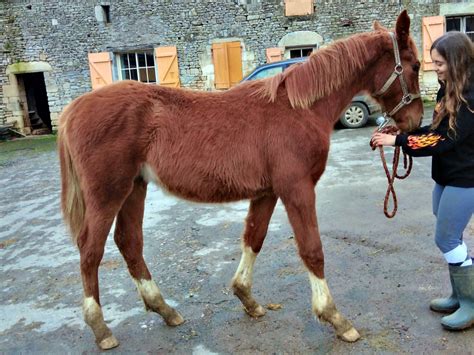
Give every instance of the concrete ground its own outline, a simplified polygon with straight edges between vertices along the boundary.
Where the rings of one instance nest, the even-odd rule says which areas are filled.
[[[352,321],[363,336],[357,343],[349,344],[338,340],[330,326],[316,322],[311,312],[309,279],[297,254],[293,237],[283,206],[279,203],[272,219],[264,247],[256,262],[254,277],[254,296],[264,305],[271,303],[282,304],[282,309],[268,312],[260,319],[249,318],[229,288],[229,282],[240,260],[240,235],[249,202],[220,205],[193,204],[164,195],[158,188],[150,186],[145,210],[145,258],[154,277],[169,303],[175,306],[187,321],[181,327],[168,328],[158,315],[145,312],[119,252],[110,237],[100,270],[101,296],[105,318],[121,344],[109,353],[177,353],[181,354],[280,353],[472,353],[474,346],[474,329],[456,333],[444,331],[439,322],[441,316],[428,310],[429,299],[449,293],[447,268],[433,241],[434,219],[431,212],[430,158],[415,159],[412,175],[407,179],[395,183],[400,208],[395,218],[389,220],[382,214],[383,200],[387,185],[378,153],[371,151],[367,143],[374,125],[355,130],[336,130],[332,137],[330,157],[327,169],[317,188],[317,209],[326,260],[326,276],[337,306]],[[98,353],[92,333],[82,320],[81,304],[82,288],[79,270],[79,257],[62,224],[59,206],[59,169],[56,151],[51,151],[2,163],[0,170],[0,288],[0,353]],[[471,222],[465,237],[467,244],[474,247],[474,226]]]

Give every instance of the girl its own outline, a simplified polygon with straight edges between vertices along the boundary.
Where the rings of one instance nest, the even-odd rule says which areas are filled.
[[[442,318],[441,323],[446,329],[457,330],[468,328],[474,324],[474,266],[463,238],[463,233],[474,212],[474,46],[468,36],[459,32],[448,32],[433,43],[430,52],[440,84],[432,124],[406,134],[391,135],[375,132],[371,140],[377,145],[392,145],[401,146],[404,152],[412,156],[432,156],[432,177],[435,182],[433,193],[433,212],[436,217],[435,241],[449,266],[452,293],[450,297],[432,300],[429,307],[434,311],[452,313]]]

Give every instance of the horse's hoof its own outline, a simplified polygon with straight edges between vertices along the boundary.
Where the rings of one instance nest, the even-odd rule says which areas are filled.
[[[166,320],[166,324],[169,326],[178,326],[184,323],[184,319],[176,310],[173,315],[167,319]]]
[[[266,314],[266,310],[260,305],[258,305],[258,306],[251,310],[249,310],[245,308],[246,312],[252,317],[254,318],[258,318],[263,316]]]
[[[346,341],[347,342],[353,342],[357,341],[360,337],[360,335],[356,329],[355,328],[351,328],[351,329],[347,331],[340,336],[342,340]]]
[[[119,344],[118,340],[112,335],[104,339],[98,343],[99,347],[103,350],[106,350],[114,348],[118,346]]]

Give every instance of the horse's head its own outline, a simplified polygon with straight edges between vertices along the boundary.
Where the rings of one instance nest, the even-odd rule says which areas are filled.
[[[410,19],[405,9],[398,17],[394,33],[381,26],[378,22],[374,22],[374,30],[384,32],[383,52],[376,64],[377,68],[373,83],[376,91],[372,94],[384,109],[385,115],[392,118],[395,122],[398,128],[404,131],[410,131],[420,126],[423,113],[423,105],[420,97],[419,80],[419,75],[420,63],[418,59],[417,49],[412,39],[409,34]]]

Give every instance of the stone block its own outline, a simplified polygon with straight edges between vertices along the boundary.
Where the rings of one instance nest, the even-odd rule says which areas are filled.
[[[3,87],[3,95],[6,97],[19,97],[19,89],[17,85],[6,85],[4,86]]]
[[[20,112],[22,113],[23,111],[18,100],[15,100],[15,101],[7,103],[6,107],[7,109],[8,110],[14,112]]]
[[[55,84],[49,84],[47,87],[47,92],[50,93],[57,93],[58,91],[58,86]]]
[[[15,126],[21,128],[24,126],[23,116],[21,115],[12,114],[12,116],[8,117],[7,118],[7,122],[10,122],[15,123]]]

